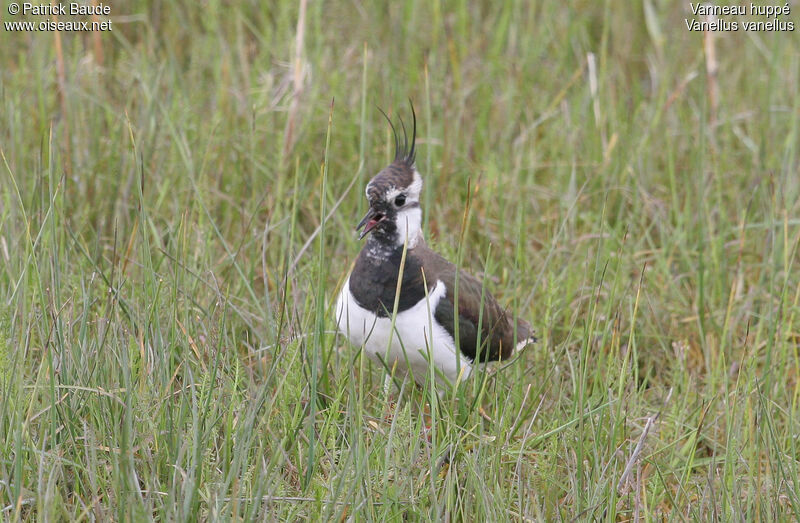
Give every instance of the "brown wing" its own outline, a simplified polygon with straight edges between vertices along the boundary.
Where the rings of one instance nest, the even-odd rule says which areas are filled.
[[[463,270],[458,272],[458,281],[456,282],[456,266],[422,244],[416,247],[415,251],[419,250],[419,256],[424,259],[423,265],[430,274],[425,275],[429,285],[439,279],[446,287],[445,299],[440,301],[434,313],[435,319],[456,339],[456,311],[458,315],[458,341],[461,352],[473,361],[477,358],[483,362],[509,358],[513,352],[517,342],[531,338],[532,332],[528,324],[522,320],[516,320],[516,338],[512,314],[502,308],[488,290],[483,288],[483,283]],[[454,307],[457,293],[458,308]],[[481,315],[481,302],[483,310]]]

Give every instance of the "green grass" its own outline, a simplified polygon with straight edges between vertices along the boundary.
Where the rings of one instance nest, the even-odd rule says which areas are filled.
[[[658,0],[589,2],[392,2],[380,9],[363,2],[310,2],[301,24],[297,2],[165,2],[135,0],[112,4],[112,33],[2,33],[0,80],[0,518],[37,520],[356,519],[538,520],[543,519],[790,519],[800,514],[800,355],[800,37],[797,33],[716,33],[717,76],[710,75],[701,33],[687,32],[688,4]],[[409,96],[419,115],[418,166],[424,177],[424,228],[432,246],[480,276],[501,302],[517,310],[536,327],[541,341],[513,362],[495,366],[441,399],[406,382],[398,396],[383,387],[383,371],[335,333],[331,304],[360,246],[352,229],[366,210],[362,187],[392,156],[390,131],[375,106],[407,118]]]

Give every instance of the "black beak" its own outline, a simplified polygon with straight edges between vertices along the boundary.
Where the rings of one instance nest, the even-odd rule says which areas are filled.
[[[363,227],[365,227],[363,231],[359,234],[359,239],[362,239],[384,219],[385,215],[370,207],[367,213],[357,226],[356,231],[360,230]]]

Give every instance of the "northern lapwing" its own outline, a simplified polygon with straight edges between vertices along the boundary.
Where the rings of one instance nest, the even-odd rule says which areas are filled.
[[[358,239],[367,239],[338,297],[335,314],[338,328],[354,345],[363,347],[368,356],[390,368],[395,366],[403,372],[408,367],[417,383],[423,384],[428,376],[429,360],[435,365],[437,383],[456,382],[456,378],[469,376],[473,364],[507,359],[517,350],[536,340],[528,323],[502,308],[477,278],[458,268],[426,245],[421,231],[422,217],[420,198],[423,181],[415,165],[416,118],[412,104],[413,130],[410,143],[401,118],[403,137],[402,144],[392,120],[386,117],[394,133],[395,155],[393,162],[373,177],[366,187],[369,209],[355,230],[363,229]],[[392,319],[396,301],[396,315],[392,333]],[[406,253],[399,287],[404,248]],[[458,343],[456,343],[456,322],[458,322]]]

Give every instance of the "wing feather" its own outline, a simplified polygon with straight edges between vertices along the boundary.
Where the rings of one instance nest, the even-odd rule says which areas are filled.
[[[454,265],[421,243],[415,248],[416,254],[423,258],[428,282],[439,280],[446,286],[446,295],[439,303],[434,313],[436,320],[455,338],[456,312],[458,316],[458,341],[461,352],[471,360],[478,359],[483,362],[510,358],[518,342],[532,338],[532,331],[526,322],[519,319],[515,321],[511,314],[500,306],[488,289],[484,289],[482,282],[463,270],[457,271]],[[455,302],[456,295],[458,300],[458,309]],[[483,311],[481,315],[481,302]]]

